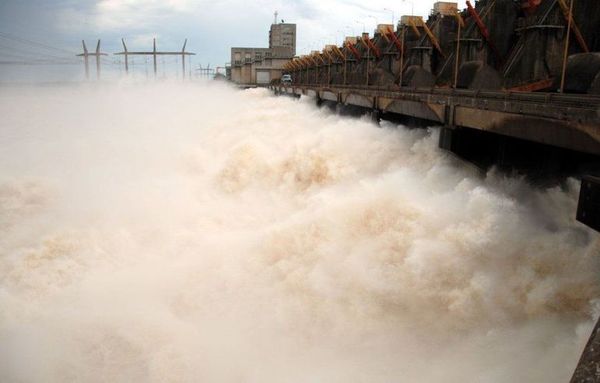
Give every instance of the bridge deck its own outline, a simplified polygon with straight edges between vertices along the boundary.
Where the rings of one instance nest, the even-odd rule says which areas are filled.
[[[424,119],[449,127],[461,127],[477,129],[596,155],[600,155],[600,96],[566,94],[460,90],[456,89],[420,89],[344,86],[336,85],[331,87],[315,85],[290,86],[278,85],[270,88],[276,92],[285,94],[310,96],[347,105],[353,105],[372,109],[387,113],[392,113]]]

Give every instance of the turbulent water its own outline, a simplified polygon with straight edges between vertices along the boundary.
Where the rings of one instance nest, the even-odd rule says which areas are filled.
[[[573,220],[579,185],[573,180],[555,188],[540,190],[521,179],[490,172],[486,176],[437,149],[437,130],[411,130],[384,122],[380,129],[366,119],[343,118],[312,106],[311,101],[272,97],[266,90],[237,91],[221,86],[169,84],[115,84],[96,87],[0,88],[0,382],[567,382],[598,314],[600,242],[598,235]]]

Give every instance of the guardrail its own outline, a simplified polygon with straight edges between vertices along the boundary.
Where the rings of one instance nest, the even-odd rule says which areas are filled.
[[[491,108],[523,114],[543,115],[558,119],[572,119],[568,116],[578,114],[578,116],[573,116],[573,120],[590,120],[600,122],[600,95],[583,95],[548,93],[535,93],[496,91],[477,91],[461,89],[427,88],[410,88],[367,86],[336,85],[332,86],[300,85],[280,85],[273,86],[273,89],[293,89],[312,90],[316,92],[328,91],[334,93],[350,91],[372,97],[384,97],[441,104],[469,106],[487,109]],[[512,103],[512,108],[505,103]]]
[[[600,107],[600,95],[595,95],[555,93],[531,92],[491,91],[448,88],[413,88],[393,86],[367,86],[345,85],[334,85],[330,86],[314,84],[302,85],[296,84],[292,84],[287,86],[292,88],[329,89],[343,89],[348,90],[386,92],[387,96],[392,93],[397,95],[408,94],[431,95],[454,96],[477,98],[483,98],[503,100],[538,102],[547,104],[554,103],[587,107]],[[277,85],[283,87],[285,85]]]

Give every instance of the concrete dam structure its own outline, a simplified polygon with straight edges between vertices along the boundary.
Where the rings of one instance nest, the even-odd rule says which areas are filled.
[[[380,24],[374,32],[346,38],[343,46],[329,45],[322,50],[292,59],[285,67],[292,81],[272,82],[271,89],[279,94],[314,97],[318,103],[344,108],[357,108],[372,115],[374,119],[389,118],[406,122],[442,126],[439,146],[483,168],[494,166],[510,170],[524,170],[545,179],[572,176],[583,178],[577,219],[595,229],[600,230],[600,157],[600,7],[596,0],[482,0],[474,4],[467,0],[467,9],[459,10],[456,3],[437,2],[427,21],[415,16],[403,16],[398,26]],[[571,382],[600,382],[599,324],[593,334]]]
[[[399,26],[379,24],[372,37],[367,33],[345,39],[343,46],[328,45],[322,50],[290,60],[284,67],[292,81],[273,81],[271,86],[275,93],[316,97],[317,102],[362,108],[378,119],[382,117],[443,126],[439,146],[484,168],[494,165],[509,169],[523,169],[551,177],[594,175],[600,168],[600,10],[594,0],[486,0],[480,0],[474,5],[468,0],[466,10],[459,11],[456,3],[436,2],[428,21],[416,16],[402,16]]]
[[[436,123],[445,126],[441,146],[467,158],[475,156],[464,143],[469,129],[491,133],[596,156],[600,153],[600,43],[600,12],[594,0],[575,1],[571,18],[567,0],[526,1],[502,0],[482,0],[459,12],[454,3],[437,3],[427,22],[416,16],[404,16],[397,29],[392,25],[380,24],[372,37],[367,33],[356,37],[347,37],[342,47],[330,45],[323,50],[293,59],[285,67],[292,78],[292,83],[272,84],[276,92],[312,96],[322,100],[371,109],[376,117],[385,114],[406,116]],[[510,154],[503,148],[495,148],[499,153],[492,155],[488,162],[499,163]]]

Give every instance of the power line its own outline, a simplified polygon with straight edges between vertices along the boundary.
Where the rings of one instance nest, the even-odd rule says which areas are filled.
[[[78,65],[78,64],[70,62],[62,62],[40,61],[33,61],[29,60],[25,61],[13,60],[0,60],[0,65],[11,65],[34,66],[41,66],[56,65],[60,66],[69,65]]]
[[[59,56],[41,52],[36,52],[29,50],[0,44],[0,55],[6,54],[7,49],[9,54],[15,53],[37,57],[43,56],[43,57],[56,59],[74,61],[78,61],[72,57],[68,56]]]
[[[5,43],[7,42],[3,40],[1,41],[0,42],[0,47],[3,47],[7,49],[17,50],[21,50],[32,49],[29,45],[21,45],[17,46]],[[67,57],[72,57],[71,55],[65,54],[61,54],[62,56]],[[31,50],[30,50],[26,52],[31,52]]]
[[[86,73],[88,72],[87,65],[87,56],[96,56],[98,74],[100,70],[100,64],[112,66],[120,65],[124,62],[117,58],[112,59],[99,52],[99,45],[95,53],[87,52],[85,46],[83,55],[78,53],[42,42],[25,38],[9,33],[0,31],[0,65],[69,65],[80,64],[81,60],[74,56],[83,56],[86,67]],[[125,63],[127,63],[127,56],[133,55],[155,56],[161,56],[161,67],[164,77],[166,68],[171,68],[173,64],[182,65],[184,78],[186,74],[186,55],[188,59],[187,63],[190,67],[190,77],[191,75],[191,57],[194,53],[185,51],[187,38],[181,51],[173,52],[169,52],[157,51],[155,45],[152,51],[146,52],[127,52],[126,48],[121,54],[125,53]],[[146,58],[142,63],[147,73],[149,61]],[[157,65],[156,60],[154,60],[154,70],[156,74]],[[132,68],[136,64],[131,56],[132,62]]]
[[[26,44],[34,46],[38,48],[43,48],[49,50],[57,51],[73,55],[77,53],[72,51],[61,48],[56,47],[43,43],[35,41],[12,35],[8,33],[4,32],[0,32],[0,38],[3,38],[9,40],[17,41],[23,44]]]
[[[125,43],[124,39],[122,39],[123,48],[124,50],[122,52],[114,53],[116,55],[120,55],[124,56],[125,60],[125,64],[126,72],[128,71],[128,56],[151,56],[153,60],[153,68],[155,78],[158,72],[158,65],[157,60],[159,55],[161,58],[161,64],[163,71],[163,77],[165,72],[165,67],[168,62],[165,58],[165,56],[181,56],[182,60],[181,64],[182,64],[183,71],[185,74],[185,56],[195,55],[195,53],[190,52],[186,52],[187,40],[186,38],[181,51],[157,51],[156,40],[154,37],[152,51],[129,51]]]
[[[0,57],[4,58],[0,63],[3,65],[64,65],[75,64],[79,62],[76,58],[66,56],[72,52],[59,48],[53,47],[49,45],[18,37],[4,32],[0,32],[0,42],[5,42],[0,45]]]
[[[52,62],[64,62],[72,64],[78,64],[78,61],[69,60],[58,58],[46,58],[42,57],[40,58],[36,58],[29,56],[25,56],[17,54],[5,53],[1,53],[0,51],[0,57],[11,57],[17,59],[23,60],[27,60],[33,62],[37,61]]]

